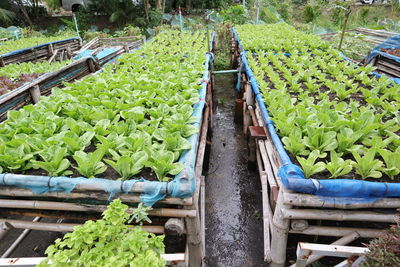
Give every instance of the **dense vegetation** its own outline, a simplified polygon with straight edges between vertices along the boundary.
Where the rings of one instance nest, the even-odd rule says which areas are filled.
[[[65,39],[73,37],[75,37],[69,34],[67,35],[59,35],[50,37],[40,36],[35,37],[23,38],[16,40],[11,40],[3,42],[0,42],[0,54],[2,54],[20,49],[28,48],[31,47],[46,43]]]
[[[301,166],[306,177],[354,178],[361,179],[386,177],[395,180],[400,172],[400,140],[399,133],[400,87],[385,77],[378,79],[370,74],[372,67],[358,67],[344,60],[338,51],[316,37],[299,32],[286,24],[274,25],[246,25],[236,28],[245,49],[249,51],[248,58],[261,89],[270,114],[286,148]]]
[[[90,178],[101,175],[108,177],[130,179],[133,175],[154,173],[159,180],[168,180],[169,175],[175,175],[181,171],[183,167],[177,160],[183,150],[192,148],[186,139],[199,130],[190,124],[196,120],[192,115],[193,109],[192,105],[199,101],[200,78],[204,70],[206,46],[206,35],[202,32],[193,33],[174,31],[167,31],[160,34],[145,46],[131,54],[126,54],[120,58],[116,64],[106,66],[102,72],[78,82],[68,85],[62,89],[54,88],[50,97],[42,97],[40,102],[35,106],[29,105],[18,111],[9,111],[7,121],[0,126],[0,166],[7,172],[28,172],[33,169],[41,169],[51,176],[64,175],[82,175]]]
[[[103,214],[103,218],[96,221],[88,220],[81,226],[74,227],[74,231],[65,235],[62,239],[57,239],[54,244],[47,248],[46,253],[49,256],[38,266],[111,266],[158,267],[165,266],[165,260],[161,258],[161,254],[164,253],[164,246],[163,242],[164,236],[157,236],[142,230],[140,226],[130,228],[127,224],[133,219],[137,220],[139,214],[143,209],[141,205],[133,211],[132,219],[128,211],[128,206],[124,204],[118,198],[111,203]],[[140,218],[152,222],[147,218]]]
[[[71,59],[66,61],[49,63],[50,62],[44,61],[35,63],[29,62],[20,63],[7,65],[4,67],[0,68],[0,96],[23,85],[24,83],[32,81],[40,76],[45,73],[51,72],[59,69],[71,63]]]

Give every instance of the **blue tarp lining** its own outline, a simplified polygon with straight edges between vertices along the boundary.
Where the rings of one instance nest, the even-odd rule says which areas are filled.
[[[209,68],[214,56],[207,52],[204,72],[201,84],[202,86],[199,90],[199,100],[194,106],[194,110],[192,116],[198,119],[193,123],[200,131],[188,138],[192,148],[183,152],[178,161],[184,165],[184,168],[171,182],[148,181],[142,178],[125,181],[118,181],[99,178],[89,179],[82,177],[74,178],[24,175],[10,174],[0,174],[0,185],[13,186],[29,189],[38,194],[52,191],[65,193],[69,193],[77,186],[91,183],[96,185],[103,191],[110,193],[110,197],[120,193],[128,193],[137,182],[143,182],[142,186],[144,193],[141,194],[140,199],[146,206],[151,206],[168,195],[181,198],[191,197],[196,188],[196,183],[195,168],[198,145],[202,119],[204,108],[206,105],[206,99],[207,87],[209,80]],[[215,38],[213,33],[212,38]]]
[[[241,44],[236,30],[233,27],[234,36],[242,52],[241,53],[242,68],[246,71],[257,101],[260,107],[263,119],[268,130],[277,152],[282,165],[278,171],[278,175],[286,189],[301,193],[318,195],[326,201],[335,200],[331,197],[341,197],[342,204],[349,204],[358,202],[371,201],[384,197],[400,197],[400,183],[371,182],[360,180],[338,179],[325,180],[321,179],[311,179],[305,178],[301,169],[296,165],[292,163],[276,131],[272,121],[269,115],[257,82],[247,61],[246,52]],[[238,79],[241,78],[239,73]]]
[[[368,64],[376,57],[380,55],[383,55],[399,63],[400,63],[400,58],[381,51],[379,50],[384,49],[393,49],[400,48],[400,35],[396,35],[396,36],[390,38],[380,44],[374,48],[368,56],[366,63]]]
[[[58,43],[67,41],[72,40],[80,40],[80,38],[78,37],[74,37],[66,39],[50,42],[46,43],[31,47],[17,50],[10,52],[2,54],[0,54],[0,58],[4,57],[11,56],[26,52],[46,46],[50,44],[56,44]]]

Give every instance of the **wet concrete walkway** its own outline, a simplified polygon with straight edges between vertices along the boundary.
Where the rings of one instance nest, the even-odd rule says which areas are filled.
[[[209,169],[206,179],[206,262],[209,267],[263,266],[263,243],[261,188],[258,173],[247,169],[247,143],[243,135],[242,126],[234,123],[235,92],[233,88],[233,75],[216,75],[216,80],[214,92],[218,101],[217,109],[214,115],[214,120]]]

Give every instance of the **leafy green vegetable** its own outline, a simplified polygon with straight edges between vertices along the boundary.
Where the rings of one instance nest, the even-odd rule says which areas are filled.
[[[166,176],[167,174],[176,175],[183,169],[183,165],[181,163],[175,162],[174,164],[174,153],[170,151],[158,150],[152,150],[154,151],[150,151],[150,159],[144,162],[145,166],[152,168],[153,170],[156,174],[159,180],[163,181],[167,181],[170,180]]]
[[[349,173],[352,169],[352,161],[350,160],[343,160],[340,156],[340,154],[338,154],[334,151],[331,151],[330,156],[330,162],[326,164],[326,169],[330,172],[331,176],[329,177],[334,178],[340,177]]]
[[[73,232],[67,234],[61,239],[57,239],[53,245],[49,246],[46,250],[47,258],[38,265],[39,267],[48,266],[136,266],[161,267],[166,265],[165,260],[161,258],[161,254],[164,253],[163,235],[157,236],[151,233],[146,232],[139,226],[131,228],[126,224],[130,216],[127,212],[129,207],[122,203],[120,199],[116,199],[111,203],[103,214],[103,218],[96,221],[88,220],[81,226],[75,226]],[[138,209],[131,210],[133,213],[132,218],[137,220],[149,218],[145,215],[146,210],[139,206]]]
[[[324,162],[319,162],[315,163],[315,162],[320,155],[320,151],[318,150],[313,150],[310,154],[307,159],[301,158],[303,157],[296,157],[300,164],[304,173],[305,177],[309,178],[313,175],[320,172],[324,171],[326,166]]]
[[[131,156],[126,155],[120,156],[116,161],[108,160],[106,158],[105,162],[109,164],[111,166],[121,175],[124,180],[131,178],[134,175],[140,172],[144,165],[144,163],[147,159],[148,158],[147,154],[143,151],[133,153]]]
[[[374,159],[375,155],[375,151],[367,151],[364,156],[360,156],[357,151],[352,153],[356,161],[353,165],[354,165],[356,171],[363,179],[368,178],[379,178],[383,175],[382,174],[379,170],[380,170],[383,163],[380,160]]]
[[[77,162],[78,166],[73,168],[79,171],[79,173],[88,178],[93,178],[96,176],[95,175],[103,173],[107,168],[107,166],[102,162],[101,161],[104,155],[104,150],[100,149],[98,149],[95,151],[90,153],[86,153],[82,151],[76,151],[73,156],[74,160]]]
[[[65,171],[69,168],[70,164],[69,160],[65,158],[67,154],[67,149],[55,145],[50,147],[46,150],[38,153],[44,161],[33,161],[33,166],[36,168],[40,168],[47,171],[50,176],[69,175],[73,173],[70,171]]]

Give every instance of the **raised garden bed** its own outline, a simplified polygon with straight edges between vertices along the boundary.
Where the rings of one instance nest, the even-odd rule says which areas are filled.
[[[78,50],[82,47],[82,39],[75,37],[64,39],[66,37],[56,37],[52,38],[44,37],[42,38],[33,38],[34,40],[29,38],[12,41],[8,41],[1,43],[0,50],[0,67],[10,64],[32,61],[36,62],[39,61],[46,60],[53,57],[58,57],[62,60],[71,58],[74,52]]]
[[[169,219],[186,220],[178,232],[188,249],[186,259],[195,266],[199,265],[204,255],[203,244],[203,227],[200,222],[200,216],[201,174],[212,97],[209,70],[212,58],[207,49],[207,39],[204,32],[191,33],[174,31],[166,31],[133,53],[122,55],[114,64],[105,66],[102,71],[73,84],[67,84],[64,89],[54,88],[50,97],[42,97],[36,105],[26,105],[20,111],[8,111],[8,118],[2,125],[1,130],[4,134],[4,151],[17,148],[21,152],[17,169],[14,161],[7,161],[7,155],[0,156],[4,173],[0,175],[0,196],[13,198],[16,202],[4,203],[3,207],[11,209],[19,207],[25,211],[32,210],[37,214],[49,214],[45,210],[88,211],[97,212],[102,210],[102,205],[111,198],[118,197],[124,202],[131,203],[143,202],[156,207],[149,215],[157,217],[147,230],[157,233],[163,233],[165,228],[177,226]],[[12,148],[9,142],[21,142],[25,143]],[[51,203],[39,201],[40,197],[50,199]],[[36,201],[25,200],[26,196]],[[16,128],[27,129],[21,132]],[[71,216],[67,213],[59,216]],[[78,202],[70,205],[69,201]]]
[[[374,238],[380,229],[365,229],[366,225],[357,224],[352,227],[343,227],[338,221],[395,222],[396,217],[394,207],[399,207],[399,188],[397,167],[393,168],[385,153],[389,153],[393,159],[399,151],[399,131],[397,122],[399,109],[399,88],[393,80],[370,73],[372,67],[358,67],[347,62],[340,54],[316,37],[303,34],[284,24],[270,26],[262,25],[240,26],[233,35],[236,59],[241,69],[238,89],[243,95],[244,127],[255,138],[256,154],[263,190],[265,249],[265,259],[272,262],[274,266],[284,266],[288,233],[329,236],[343,236],[356,231],[363,237]],[[386,209],[384,216],[379,209]],[[315,220],[321,220],[321,224],[315,224]],[[336,221],[333,227],[328,221]],[[263,137],[259,128],[264,129]],[[388,169],[395,171],[389,174]],[[395,166],[399,161],[393,161]],[[299,163],[302,168],[294,164]]]

